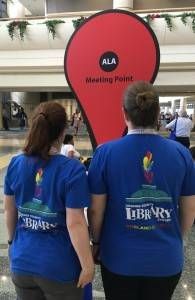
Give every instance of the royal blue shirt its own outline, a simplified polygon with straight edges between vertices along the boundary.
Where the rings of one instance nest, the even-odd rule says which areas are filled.
[[[13,243],[10,250],[11,271],[15,273],[40,276],[46,278],[62,282],[75,281],[78,277],[81,269],[79,261],[70,239],[66,224],[66,208],[83,208],[89,206],[89,193],[85,169],[81,163],[77,160],[68,158],[62,155],[53,155],[49,161],[47,162],[37,157],[28,157],[22,154],[13,158],[9,165],[5,179],[5,186],[4,191],[6,195],[14,195],[16,206],[18,210],[18,221]]]
[[[91,194],[107,194],[107,200],[105,213],[100,243],[101,243],[100,256],[102,262],[108,270],[117,274],[133,276],[168,276],[176,274],[182,270],[183,264],[183,248],[181,232],[179,221],[179,202],[180,196],[186,196],[195,195],[195,170],[191,156],[188,150],[177,142],[166,139],[154,134],[130,134],[118,140],[103,145],[97,148],[90,166],[88,175]]]

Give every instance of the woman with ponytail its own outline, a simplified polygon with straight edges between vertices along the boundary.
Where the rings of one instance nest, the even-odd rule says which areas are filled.
[[[83,295],[83,287],[92,281],[94,269],[93,261],[91,253],[87,226],[84,214],[84,207],[89,206],[89,195],[85,169],[79,161],[71,159],[60,154],[60,150],[64,139],[67,122],[67,117],[63,106],[55,102],[47,102],[39,105],[34,112],[30,128],[22,154],[13,157],[9,165],[5,179],[5,216],[8,233],[9,254],[12,279],[17,293],[18,300],[81,300]]]

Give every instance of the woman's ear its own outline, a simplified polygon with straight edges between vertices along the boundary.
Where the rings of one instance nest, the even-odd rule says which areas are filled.
[[[129,117],[126,110],[125,110],[123,106],[122,109],[123,115],[126,123],[127,122],[129,121]]]
[[[129,130],[130,130],[135,128],[132,122],[131,123],[131,119],[129,117],[127,112],[123,106],[122,110],[124,118],[124,120]]]

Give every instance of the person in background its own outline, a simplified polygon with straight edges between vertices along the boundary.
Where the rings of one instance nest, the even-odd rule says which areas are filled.
[[[25,112],[23,107],[20,107],[19,114],[19,125],[21,130],[23,130],[26,125],[27,121],[27,116]]]
[[[180,115],[168,124],[166,125],[166,129],[173,130],[174,130],[176,120],[177,120],[176,129],[176,141],[177,141],[183,145],[188,148],[190,147],[190,134],[193,127],[193,122],[189,119],[186,111],[182,111],[178,114]]]
[[[83,287],[93,280],[94,266],[91,252],[87,225],[84,214],[84,207],[89,206],[89,194],[86,174],[84,166],[77,160],[66,157],[60,154],[61,145],[64,139],[67,121],[65,110],[58,102],[47,102],[39,105],[34,112],[30,129],[22,154],[13,157],[9,165],[5,179],[4,194],[5,217],[8,233],[8,238],[11,274],[16,291],[19,300],[81,300],[83,295]]]
[[[164,129],[166,125],[165,115],[164,112],[161,112],[159,118],[160,116],[160,129],[164,130]]]
[[[3,106],[2,113],[2,119],[3,127],[6,131],[9,130],[9,115],[6,108],[4,107]]]
[[[71,126],[73,126],[74,130],[74,135],[77,136],[78,134],[79,129],[81,125],[82,120],[80,111],[78,110],[80,109],[76,109],[75,113],[73,113],[72,118]]]
[[[89,223],[93,246],[94,257],[100,259],[103,284],[107,300],[147,300],[170,300],[181,275],[183,267],[183,237],[190,229],[193,223],[195,214],[195,168],[189,151],[180,144],[162,137],[155,132],[159,111],[159,97],[151,84],[146,82],[134,82],[125,92],[123,103],[124,118],[128,128],[127,135],[117,140],[106,143],[97,148],[92,159],[88,174],[89,185],[92,196],[92,203],[89,209]]]
[[[165,120],[166,124],[170,123],[170,122],[172,118],[172,114],[170,112],[166,112],[168,113],[165,113]]]
[[[66,134],[64,138],[63,144],[61,148],[61,154],[62,154],[70,158],[75,158],[79,159],[80,158],[80,154],[79,152],[75,150],[74,145],[74,137],[70,134]]]

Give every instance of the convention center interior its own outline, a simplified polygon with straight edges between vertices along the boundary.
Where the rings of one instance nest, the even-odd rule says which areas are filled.
[[[90,34],[90,26],[96,26],[95,21],[97,17],[97,25],[102,28],[98,18],[115,11],[119,14],[123,12],[133,20],[145,26],[153,37],[157,51],[153,75],[148,77],[159,96],[159,106],[158,119],[156,123],[156,134],[168,140],[171,130],[177,132],[180,118],[190,122],[188,133],[174,138],[189,148],[195,149],[195,0],[69,0],[0,0],[0,300],[82,299],[81,298],[39,297],[30,298],[23,296],[11,275],[9,254],[12,241],[8,235],[9,227],[5,212],[6,207],[4,194],[9,196],[13,185],[9,186],[8,167],[12,158],[22,153],[24,148],[27,154],[29,150],[25,143],[26,137],[31,127],[31,118],[35,109],[48,104],[57,103],[65,108],[67,119],[66,133],[67,141],[63,144],[70,144],[60,152],[69,158],[79,161],[85,167],[87,172],[95,150],[97,146],[115,138],[119,138],[128,132],[121,129],[123,125],[113,134],[109,135],[120,122],[122,117],[117,117],[117,113],[122,115],[122,99],[120,112],[113,107],[110,99],[110,108],[113,112],[113,116],[106,111],[103,97],[98,93],[102,88],[102,93],[111,87],[113,98],[118,85],[126,87],[134,81],[131,69],[127,75],[121,71],[121,77],[112,77],[112,72],[108,69],[101,70],[101,77],[92,65],[93,56],[98,51],[101,40],[101,29],[94,34]],[[155,299],[195,300],[195,224],[184,238],[183,245],[185,262],[183,272],[172,297]],[[97,299],[107,300],[132,300],[123,295],[114,298],[105,295],[101,274],[101,266],[97,264],[95,268],[95,274],[89,293],[83,299],[87,300]],[[147,153],[143,160],[145,180],[151,185],[157,163],[155,157],[153,163],[150,149],[146,149]],[[38,205],[43,175],[39,169],[36,178],[36,200]],[[102,62],[110,66],[114,61],[118,66],[118,56],[113,52],[104,52],[109,55]],[[129,49],[136,47],[136,34],[129,40],[122,31],[119,39],[127,42]],[[159,212],[159,218],[167,217],[172,211],[167,209],[168,197]],[[81,59],[84,47],[88,55],[88,60],[81,67],[72,55]],[[134,64],[136,68],[142,69],[143,79],[147,78],[141,58],[138,57]],[[39,115],[50,127],[51,121],[43,110]],[[108,27],[116,28],[109,33],[114,37],[117,26],[117,17],[111,26],[108,20]],[[142,47],[143,59],[152,60],[147,55],[148,51],[143,42]],[[45,254],[40,251],[36,254],[40,263]],[[90,36],[79,43],[77,39],[82,38],[82,31],[83,27],[83,33]],[[90,172],[97,173],[96,180],[100,179],[94,163]],[[162,170],[171,171],[172,165],[164,165]],[[135,234],[142,235],[148,233],[134,230]],[[124,103],[123,112],[128,123],[127,114]],[[192,188],[190,193],[183,193],[185,197],[193,195]],[[100,245],[98,241],[93,237],[95,247]],[[95,175],[90,174],[90,180],[95,182]],[[97,189],[97,194],[104,194],[103,189]],[[80,83],[82,76],[86,76],[84,84]],[[132,209],[133,205],[130,201],[126,208]],[[162,237],[163,243],[168,243],[168,238]],[[154,300],[144,297],[131,299]],[[145,218],[151,218],[150,210]],[[42,227],[49,225],[43,220]],[[152,247],[149,256],[154,256]],[[122,153],[117,160],[123,160]],[[112,47],[108,47],[107,51],[113,51]],[[96,194],[94,186],[91,194]],[[38,223],[33,223],[34,227],[38,228]],[[75,88],[74,77],[78,84]],[[24,208],[18,214],[24,214]],[[52,211],[47,207],[48,215]],[[164,224],[168,226],[169,218]],[[134,210],[129,218],[133,218]],[[86,91],[82,90],[85,83]],[[87,116],[91,112],[91,119]],[[160,149],[162,156],[164,150]],[[83,99],[86,94],[87,100]],[[40,143],[42,138],[39,134]]]

